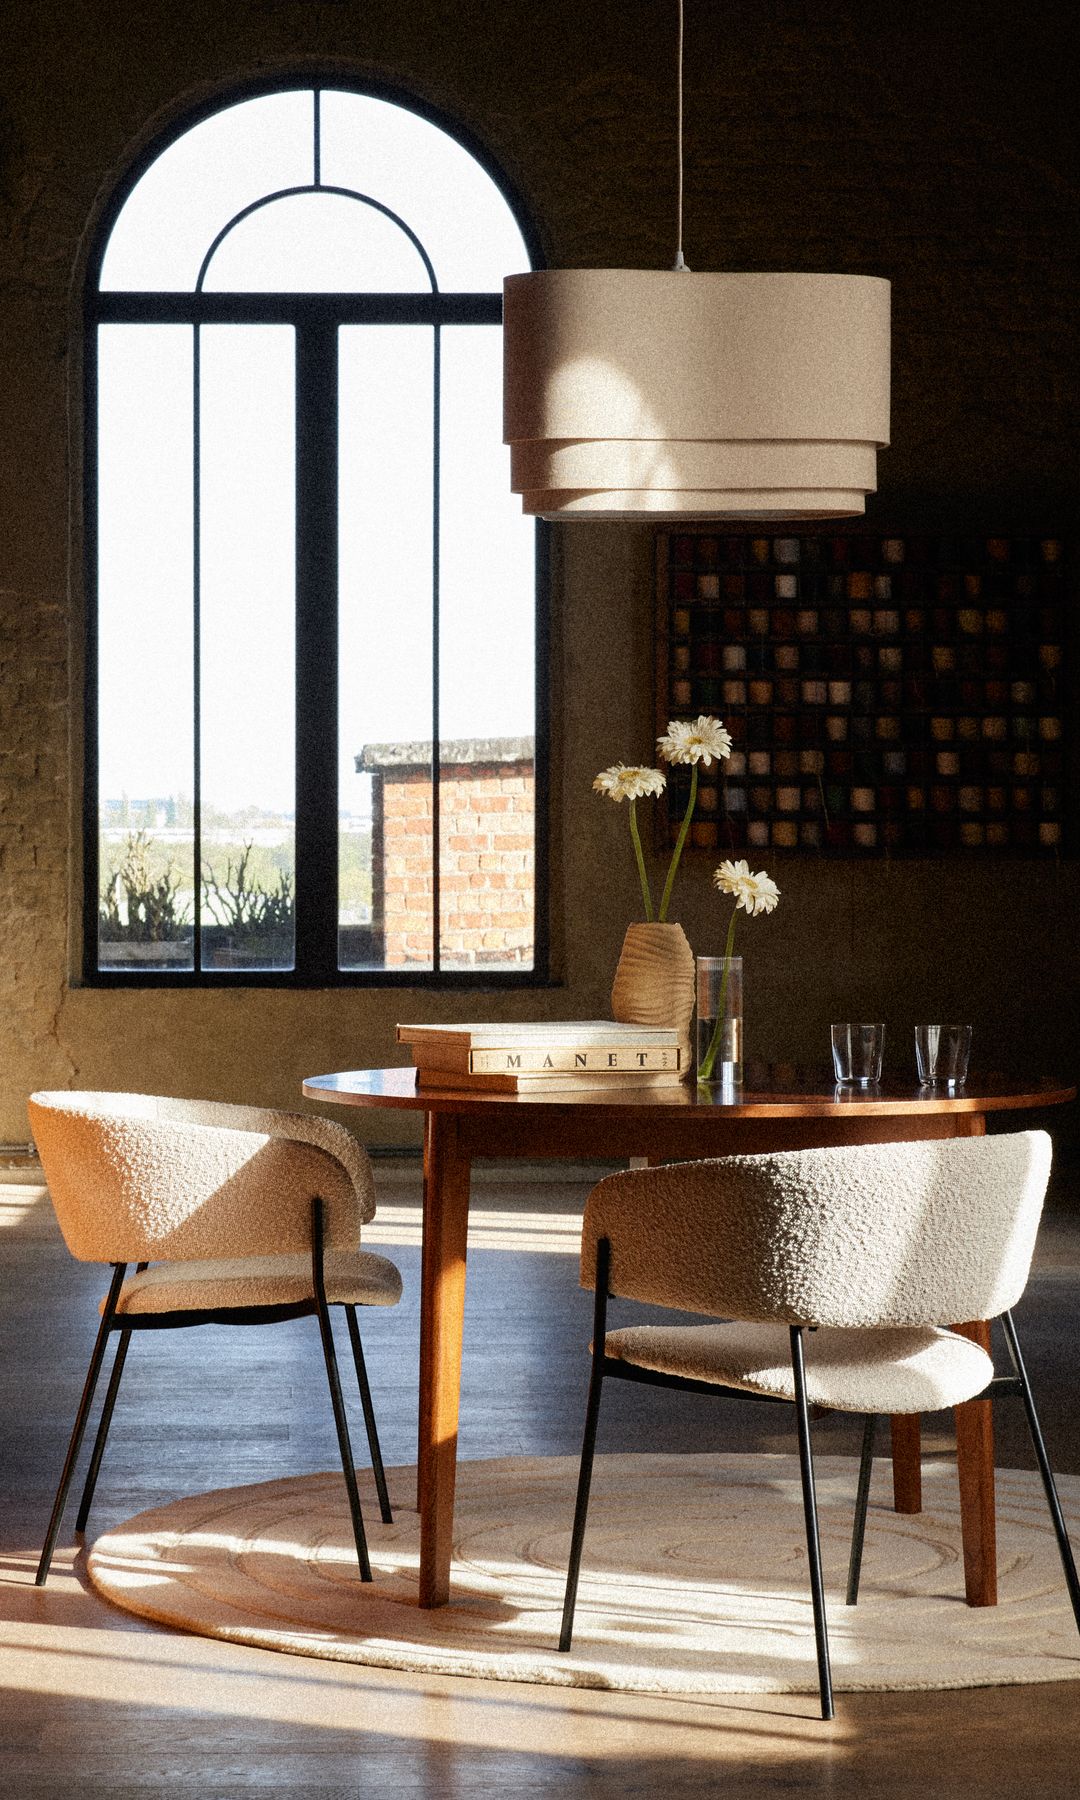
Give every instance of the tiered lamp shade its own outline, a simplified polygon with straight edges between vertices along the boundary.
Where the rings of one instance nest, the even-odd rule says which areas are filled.
[[[889,436],[890,283],[875,277],[809,274],[612,270],[547,270],[509,277],[504,284],[504,440],[511,445],[511,484],[527,513],[553,519],[676,520],[798,520],[861,514],[876,483],[876,453]]]

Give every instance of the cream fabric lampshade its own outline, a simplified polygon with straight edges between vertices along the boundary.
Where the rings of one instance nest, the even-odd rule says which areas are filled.
[[[890,282],[880,278],[842,275],[615,270],[547,270],[509,277],[504,284],[504,440],[511,445],[511,480],[526,513],[554,519],[808,519],[860,514],[876,484],[876,453],[889,437]]]

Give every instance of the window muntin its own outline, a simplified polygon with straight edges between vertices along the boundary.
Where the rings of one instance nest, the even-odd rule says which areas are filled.
[[[406,292],[429,289],[431,284],[420,247],[391,215],[353,196],[320,188],[283,196],[247,213],[229,230],[209,257],[201,284],[206,291],[268,292]]]
[[[164,148],[137,181],[117,217],[106,246],[99,283],[103,290],[181,291],[194,289],[206,250],[237,215],[271,194],[306,187],[340,188],[372,198],[404,220],[422,241],[434,266],[438,286],[445,292],[500,292],[504,276],[532,266],[519,225],[496,182],[468,150],[431,121],[401,105],[373,96],[332,89],[307,89],[259,96],[213,113]]]
[[[123,821],[137,825],[154,875],[165,851],[174,917],[165,948],[102,955],[101,968],[129,976],[134,962],[197,979],[239,967],[302,982],[439,971],[527,973],[533,964],[531,840],[535,713],[535,529],[510,498],[498,415],[499,287],[510,267],[529,266],[519,226],[496,183],[464,147],[427,119],[375,96],[309,89],[242,101],[195,125],[150,164],[121,207],[103,253],[100,289],[101,408],[110,407],[105,335],[173,330],[188,360],[171,368],[173,496],[141,531],[170,542],[169,626],[156,637],[142,623],[142,651],[190,636],[148,682],[129,668],[126,696],[168,688],[167,704],[142,705],[140,743],[170,710],[171,773],[190,756],[195,793],[125,794]],[[125,736],[102,720],[119,619],[137,609],[131,571],[108,559],[109,507],[125,518],[120,491],[101,508],[99,596],[102,679],[97,715],[102,875],[118,828],[109,772]],[[383,919],[397,904],[385,837],[403,828],[388,797],[403,797],[397,769],[359,765],[387,744],[427,795],[429,860],[419,920]],[[221,925],[221,890],[236,889],[243,829],[248,832],[247,882],[296,901],[296,958],[289,928],[245,956]],[[486,927],[462,950],[463,901],[454,898],[463,829],[485,827],[485,880],[513,891],[488,897]],[[501,772],[515,826],[499,840],[529,841],[529,855],[500,851],[516,868],[492,867],[495,820],[460,817],[493,778],[481,755],[514,753]],[[434,241],[447,297],[432,292],[431,246],[416,236],[418,216]],[[178,282],[196,286],[190,325],[149,324],[183,316]],[[296,830],[282,801],[295,742]],[[177,696],[187,685],[198,731],[182,727]],[[383,192],[331,194],[327,184],[365,180]],[[113,425],[101,416],[102,472]],[[193,548],[185,564],[178,541],[189,523]],[[410,296],[429,296],[422,326]],[[88,882],[88,939],[97,926]],[[182,480],[185,441],[193,466]]]

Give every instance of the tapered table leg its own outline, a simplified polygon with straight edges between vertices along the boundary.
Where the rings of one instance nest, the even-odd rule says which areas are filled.
[[[969,1606],[997,1605],[996,1530],[992,1402],[977,1398],[956,1407],[957,1459],[961,1508],[961,1522],[966,1596]],[[990,1323],[979,1321],[955,1326],[956,1330],[990,1351]]]
[[[919,1414],[893,1415],[890,1419],[893,1478],[894,1510],[902,1514],[919,1514],[922,1508],[921,1479],[921,1422]]]
[[[470,1175],[470,1163],[460,1144],[459,1121],[452,1115],[429,1111],[425,1123],[424,1170],[424,1214],[421,1299],[418,1470],[418,1503],[420,1515],[419,1604],[430,1609],[448,1602],[453,1529]]]

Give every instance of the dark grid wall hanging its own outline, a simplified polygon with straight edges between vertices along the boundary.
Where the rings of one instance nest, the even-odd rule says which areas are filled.
[[[1071,548],[1056,538],[721,533],[662,534],[658,541],[657,732],[671,719],[719,714],[733,737],[733,752],[721,769],[703,770],[692,840],[700,848],[735,853],[780,849],[845,855],[995,853],[1053,856],[1070,847],[1065,699]],[[689,770],[675,768],[660,818],[661,834],[673,842],[688,794]]]

